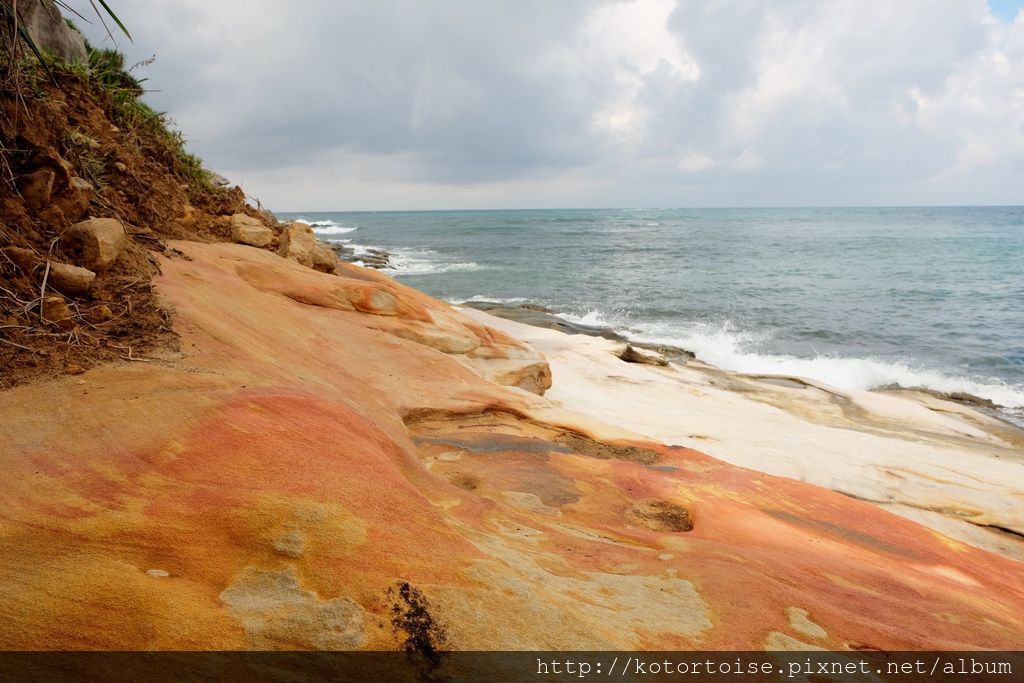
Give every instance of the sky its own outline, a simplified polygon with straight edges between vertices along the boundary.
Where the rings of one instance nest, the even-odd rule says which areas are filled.
[[[514,208],[1024,204],[1024,0],[704,0],[294,0],[110,0],[134,39],[116,38],[130,65],[155,55],[155,61],[132,72],[147,79],[147,102],[169,115],[209,166],[276,211]],[[77,21],[94,44],[111,45],[101,25]],[[74,8],[91,17],[88,0],[70,0]]]

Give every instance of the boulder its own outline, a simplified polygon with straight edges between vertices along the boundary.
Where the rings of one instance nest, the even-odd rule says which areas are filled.
[[[25,273],[30,273],[35,267],[41,263],[40,257],[33,251],[29,249],[17,247],[4,247],[0,249],[0,254],[8,260],[12,262]]]
[[[624,350],[620,353],[618,357],[625,362],[661,366],[667,366],[668,362],[665,358],[656,352],[640,349],[627,344]]]
[[[47,284],[52,285],[54,289],[64,294],[76,296],[88,293],[91,289],[97,276],[93,271],[83,268],[68,264],[51,262]]]
[[[41,168],[37,170],[24,175],[18,179],[18,189],[27,206],[31,209],[37,211],[50,204],[56,174],[51,168]]]
[[[232,238],[235,242],[261,248],[271,245],[275,236],[274,232],[257,219],[244,214],[237,213],[231,216],[231,230]]]
[[[337,257],[334,251],[328,244],[318,241],[314,245],[312,253],[313,269],[327,273],[332,273],[336,270],[338,261]]]
[[[108,305],[105,304],[101,304],[90,309],[86,313],[86,317],[90,322],[97,323],[109,321],[115,317],[114,313]]]
[[[309,225],[298,222],[293,222],[285,225],[280,236],[278,254],[308,267],[313,267],[313,252],[316,241],[315,234]]]
[[[58,295],[44,296],[41,306],[41,310],[42,318],[47,321],[56,324],[63,329],[69,329],[74,326],[73,315],[64,298]]]
[[[16,4],[19,23],[25,30],[39,48],[68,63],[88,63],[88,56],[83,35],[70,27],[64,20],[54,0],[33,0]]]
[[[69,181],[68,186],[54,202],[61,210],[68,221],[73,222],[81,220],[86,214],[95,190],[92,184],[80,177],[72,177]]]
[[[123,225],[117,219],[107,218],[94,218],[75,224],[64,233],[62,239],[64,246],[73,254],[81,265],[95,272],[102,272],[112,265],[126,246],[127,238]]]
[[[468,354],[463,362],[470,367],[480,376],[499,385],[517,387],[531,393],[543,396],[546,390],[552,386],[552,377],[550,365],[542,355],[536,354],[537,358],[516,358],[484,357]]]

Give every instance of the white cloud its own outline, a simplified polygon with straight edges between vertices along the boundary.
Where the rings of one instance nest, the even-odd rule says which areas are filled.
[[[1024,13],[1011,22],[996,20],[983,0],[798,0],[714,2],[647,0],[408,3],[400,0],[283,3],[234,0],[119,0],[116,8],[137,39],[123,44],[131,61],[158,54],[148,73],[154,105],[171,113],[209,164],[245,182],[246,189],[279,210],[480,206],[1023,203],[1020,179],[1024,170]]]
[[[692,172],[701,171],[712,167],[716,164],[715,160],[710,157],[703,154],[691,152],[682,157],[677,164],[678,168],[685,172]]]

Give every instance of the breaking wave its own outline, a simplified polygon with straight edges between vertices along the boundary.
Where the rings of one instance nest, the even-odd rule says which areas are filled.
[[[1024,387],[1011,385],[999,379],[967,376],[917,366],[909,360],[893,360],[870,357],[846,357],[834,355],[821,355],[805,358],[781,354],[764,353],[759,350],[769,339],[769,335],[739,329],[730,323],[659,324],[629,321],[593,308],[583,313],[558,313],[563,319],[580,324],[614,329],[633,341],[671,346],[692,352],[700,360],[722,369],[749,374],[774,374],[812,379],[843,390],[868,390],[894,386],[909,389],[920,388],[948,394],[964,394],[990,401],[1012,415],[1024,417]]]
[[[476,262],[461,262],[453,261],[430,249],[397,249],[389,252],[389,266],[384,271],[396,276],[425,275],[458,272],[471,272],[486,269]]]
[[[308,224],[317,236],[327,237],[335,235],[341,235],[350,233],[358,230],[358,226],[344,226],[329,220],[322,220],[310,221],[299,217],[296,221]]]

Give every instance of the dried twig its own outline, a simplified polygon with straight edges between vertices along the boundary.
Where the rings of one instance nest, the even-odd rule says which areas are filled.
[[[35,352],[36,350],[31,348],[6,339],[0,338],[0,342],[13,346],[26,351]]]
[[[15,302],[19,305],[25,307],[29,307],[35,302],[27,302],[23,301],[11,291],[1,286],[0,287],[0,291],[6,294],[8,298]]]
[[[44,310],[45,292],[51,265],[51,261],[47,260],[41,286],[39,298],[40,306],[40,311],[39,313],[41,321],[45,321],[44,314]]]

